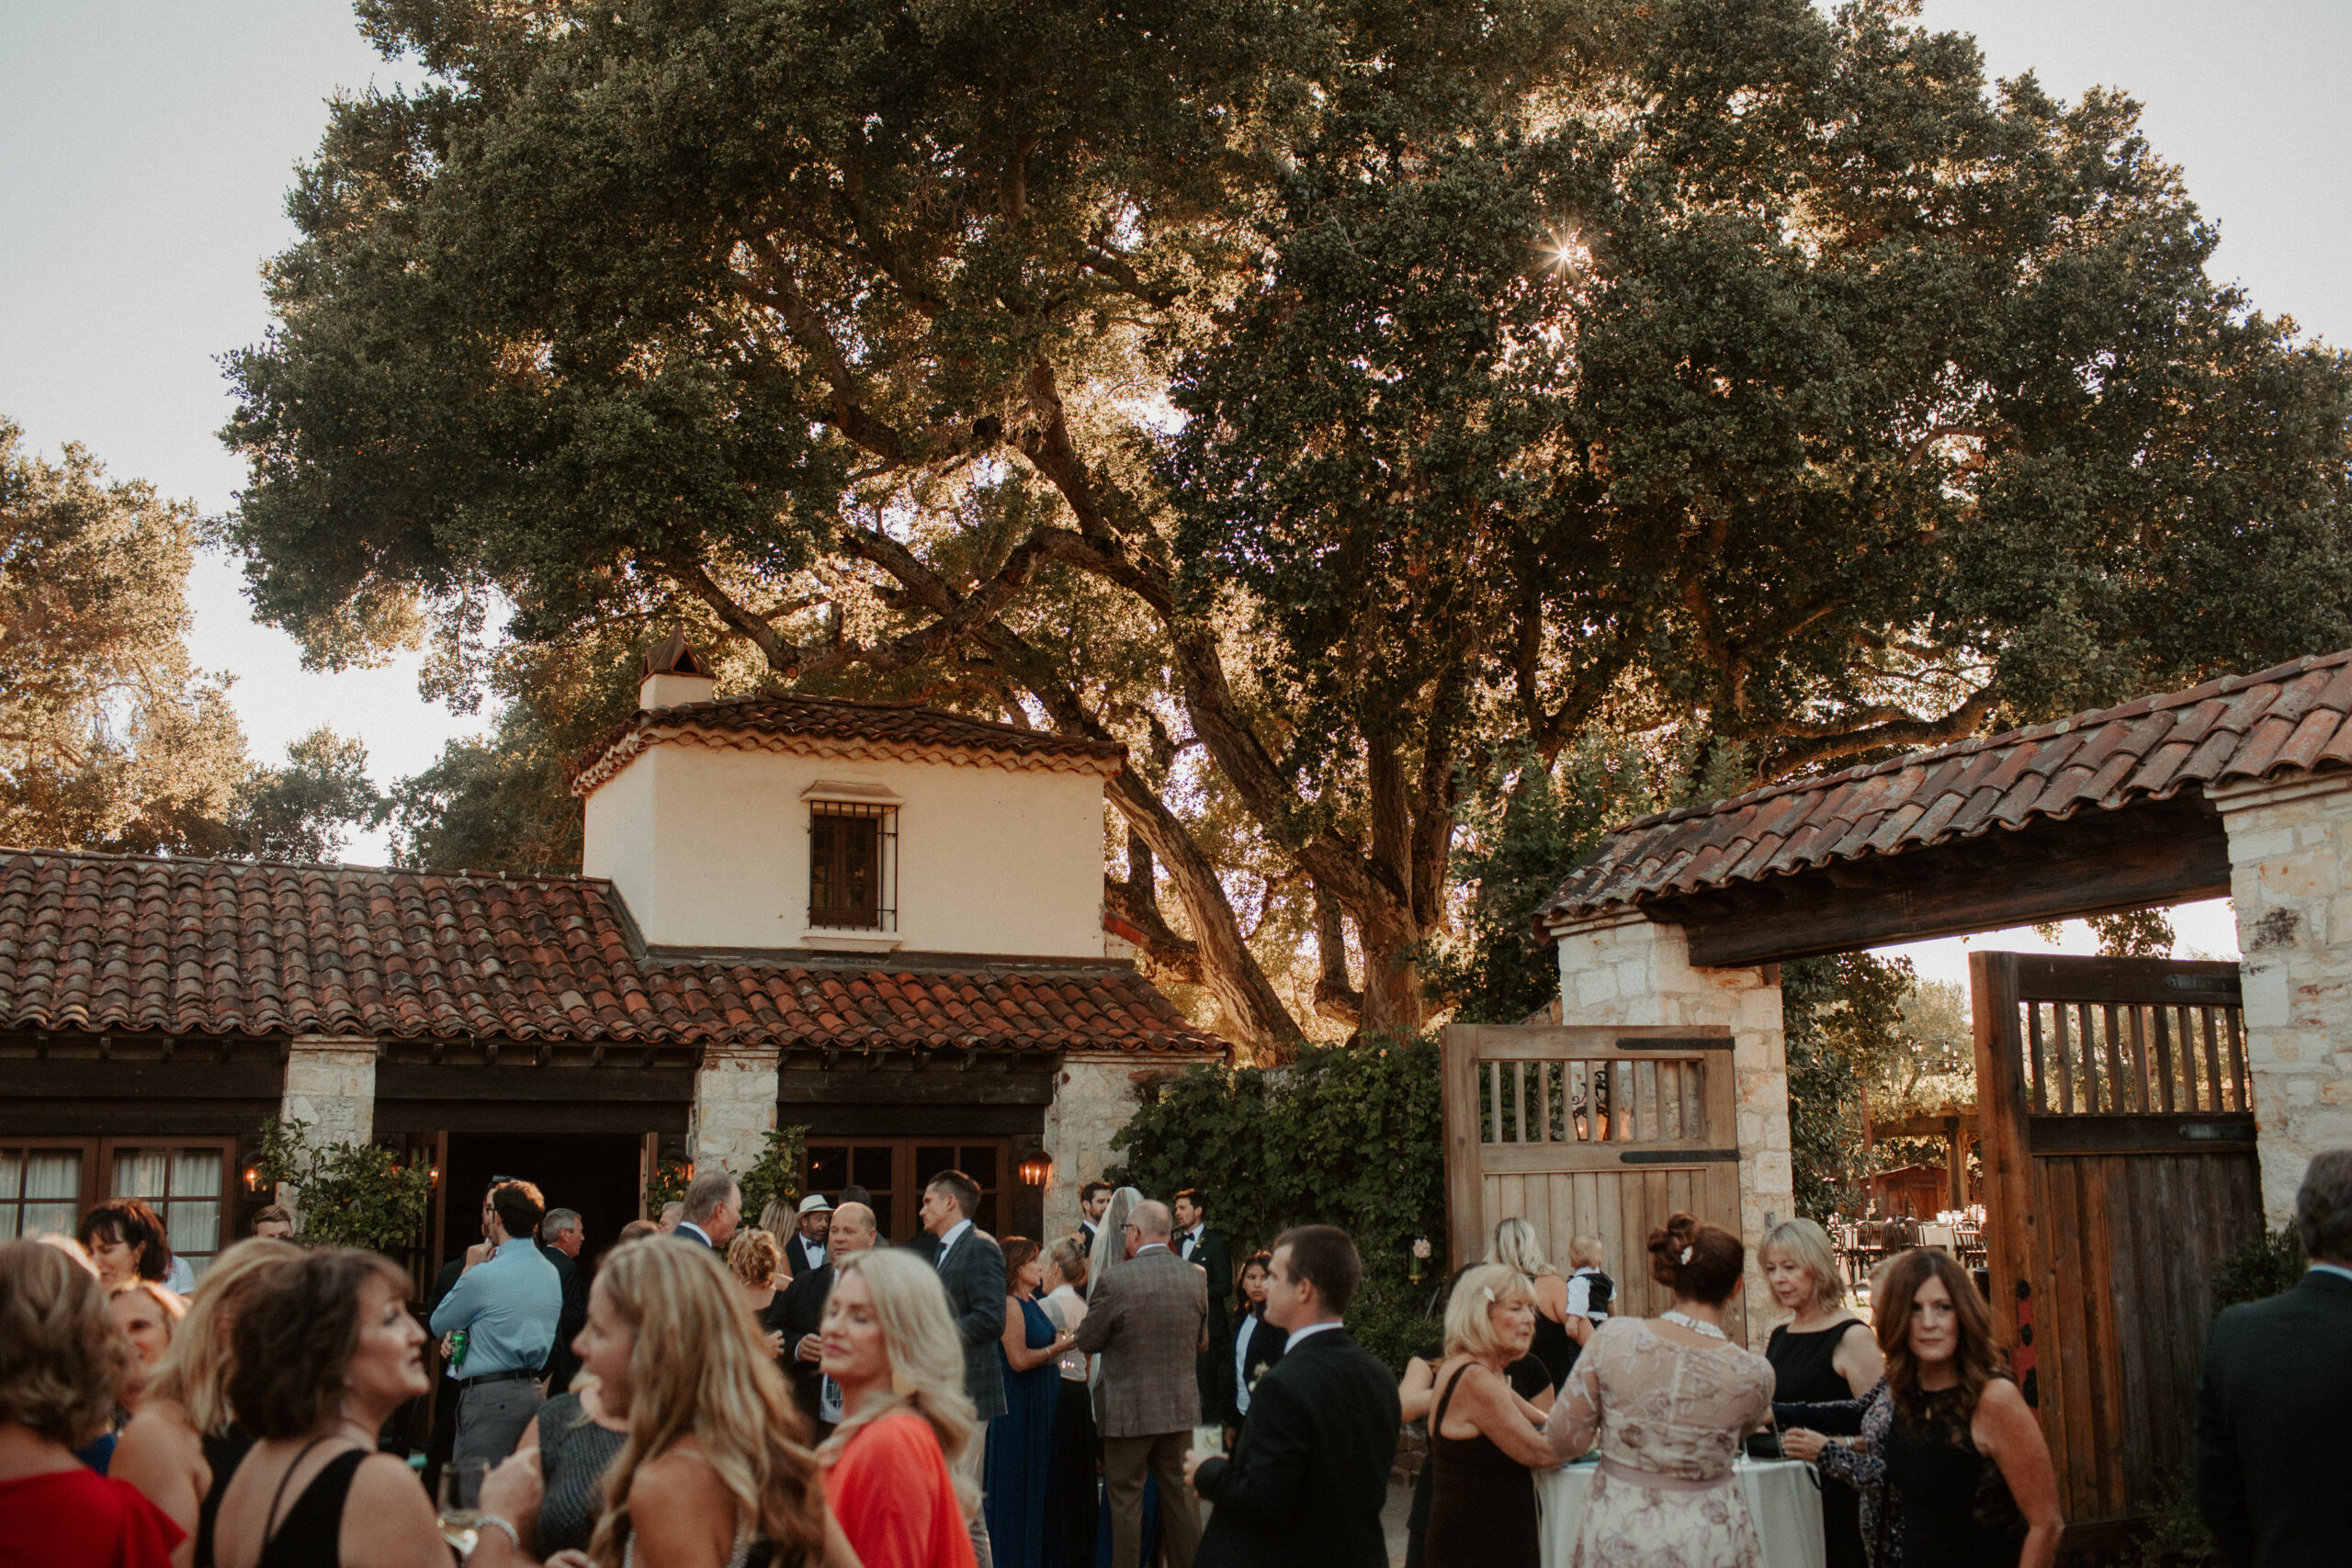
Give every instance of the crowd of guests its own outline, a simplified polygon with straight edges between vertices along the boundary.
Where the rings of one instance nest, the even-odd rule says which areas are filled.
[[[1567,1568],[1758,1567],[1763,1551],[1735,1464],[1758,1441],[1817,1467],[1831,1568],[2049,1568],[2063,1528],[2051,1457],[1970,1275],[1945,1253],[1914,1249],[1880,1265],[1869,1323],[1852,1309],[1826,1234],[1803,1219],[1772,1227],[1755,1259],[1782,1322],[1759,1357],[1730,1340],[1725,1319],[1749,1272],[1739,1236],[1681,1213],[1646,1237],[1650,1273],[1671,1304],[1646,1318],[1623,1313],[1593,1238],[1576,1238],[1563,1274],[1525,1222],[1508,1219],[1448,1292],[1442,1332],[1396,1381],[1343,1328],[1363,1266],[1344,1231],[1300,1226],[1236,1264],[1197,1190],[1167,1202],[1090,1183],[1081,1230],[1047,1245],[978,1229],[979,1188],[953,1170],[925,1187],[917,1239],[887,1247],[863,1193],[809,1197],[744,1224],[740,1185],[714,1170],[658,1221],[632,1224],[592,1274],[579,1266],[581,1217],[503,1178],[484,1195],[481,1243],[451,1264],[421,1323],[406,1273],[376,1254],[290,1242],[291,1216],[273,1210],[183,1293],[155,1215],[132,1201],[94,1209],[77,1234],[0,1246],[0,1562],[184,1568],[446,1568],[458,1526],[481,1568],[1381,1568],[1388,1557],[1381,1517],[1400,1422],[1427,1421],[1406,1560],[1419,1568],[1537,1568],[1539,1472],[1592,1459]],[[2337,1528],[2312,1505],[2346,1461],[2341,1418],[2352,1370],[2352,1150],[2314,1158],[2297,1209],[2312,1270],[2295,1291],[2221,1317],[2199,1389],[2197,1495],[2228,1562],[2262,1565],[2325,1561]],[[456,1381],[447,1486],[424,1486],[383,1435],[430,1386],[434,1341]]]

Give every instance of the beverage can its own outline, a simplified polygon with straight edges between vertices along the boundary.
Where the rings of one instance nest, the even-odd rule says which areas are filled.
[[[469,1337],[466,1329],[453,1330],[448,1337],[449,1351],[449,1371],[453,1376],[460,1372],[467,1355]]]

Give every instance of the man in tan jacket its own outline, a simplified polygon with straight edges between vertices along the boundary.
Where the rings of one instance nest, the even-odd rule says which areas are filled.
[[[1167,1206],[1148,1200],[1133,1208],[1123,1239],[1125,1259],[1109,1267],[1078,1330],[1075,1348],[1102,1357],[1104,1473],[1113,1533],[1113,1568],[1140,1568],[1143,1496],[1147,1473],[1157,1476],[1167,1568],[1190,1568],[1201,1531],[1196,1506],[1183,1472],[1192,1430],[1202,1420],[1194,1359],[1206,1347],[1208,1303],[1206,1277],[1170,1250],[1172,1220]]]

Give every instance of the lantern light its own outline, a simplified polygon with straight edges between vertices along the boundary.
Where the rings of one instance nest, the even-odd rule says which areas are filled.
[[[1054,1170],[1054,1163],[1050,1156],[1041,1150],[1024,1156],[1019,1164],[1018,1170],[1021,1180],[1026,1185],[1041,1188],[1050,1182]]]

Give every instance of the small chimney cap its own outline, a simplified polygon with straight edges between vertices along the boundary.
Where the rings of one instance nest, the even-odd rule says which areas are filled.
[[[648,649],[642,658],[644,677],[662,674],[684,674],[715,679],[715,672],[708,660],[688,639],[683,630],[673,630],[659,642]]]

